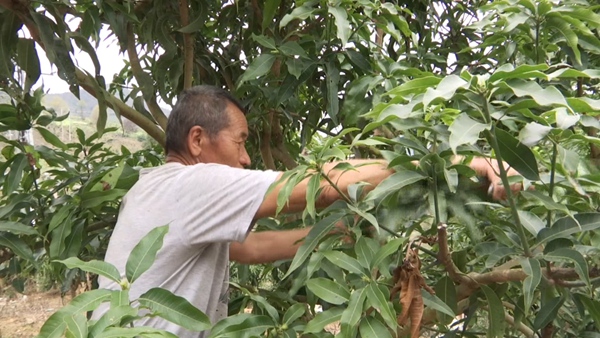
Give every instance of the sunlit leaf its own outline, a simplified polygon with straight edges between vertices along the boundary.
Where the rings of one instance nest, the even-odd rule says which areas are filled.
[[[469,117],[467,113],[462,113],[457,117],[449,128],[450,135],[449,142],[454,153],[456,153],[456,148],[461,145],[466,144],[473,144],[479,140],[479,136],[482,131],[491,128],[488,124],[478,122]]]

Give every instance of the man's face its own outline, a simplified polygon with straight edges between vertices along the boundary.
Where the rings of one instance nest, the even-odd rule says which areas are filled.
[[[216,163],[230,166],[240,168],[246,167],[250,165],[251,161],[245,147],[245,143],[248,136],[248,125],[244,115],[234,104],[229,104],[226,110],[229,120],[229,126],[223,129],[213,138],[208,138],[207,146],[203,148],[200,157],[200,161],[204,163]]]

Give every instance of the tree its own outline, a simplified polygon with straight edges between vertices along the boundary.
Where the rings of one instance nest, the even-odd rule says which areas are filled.
[[[334,207],[319,212],[310,204],[300,217],[261,221],[258,228],[315,224],[295,260],[254,270],[237,264],[233,269],[235,297],[230,304],[231,317],[214,327],[213,336],[226,336],[234,329],[250,334],[328,336],[323,326],[339,320],[344,336],[416,336],[421,329],[440,335],[468,337],[486,332],[488,336],[591,337],[600,326],[599,302],[593,297],[598,288],[598,177],[595,162],[598,158],[598,65],[600,16],[594,11],[597,3],[535,1],[417,1],[407,2],[241,1],[229,3],[201,1],[101,2],[19,2],[0,0],[3,47],[0,51],[0,86],[12,97],[12,105],[3,105],[0,125],[8,129],[44,128],[37,92],[29,93],[39,74],[34,45],[40,45],[76,94],[81,87],[96,97],[99,105],[98,134],[58,148],[75,152],[66,163],[51,151],[28,148],[14,141],[4,154],[3,205],[10,211],[3,219],[33,226],[36,233],[19,226],[5,227],[8,237],[20,239],[23,245],[9,247],[11,262],[33,261],[26,251],[48,237],[47,258],[101,257],[102,245],[90,249],[87,244],[68,251],[58,250],[81,234],[92,243],[99,228],[88,220],[115,216],[118,200],[131,181],[130,174],[140,156],[105,154],[82,166],[81,185],[60,184],[67,176],[58,176],[45,187],[69,187],[88,205],[59,204],[55,197],[34,188],[36,166],[27,167],[28,154],[70,173],[72,161],[91,150],[105,126],[108,106],[140,127],[160,143],[164,143],[165,115],[157,103],[159,99],[171,105],[180,90],[203,82],[228,88],[250,108],[251,156],[261,168],[290,168],[289,185],[309,175],[318,183],[322,162],[350,157],[385,157],[397,173],[365,197],[360,185]],[[477,177],[463,164],[453,164],[452,156],[493,156],[507,162],[522,175],[516,179],[536,188],[509,195],[506,204],[493,203],[477,193]],[[104,26],[111,30],[130,61],[110,85],[99,74],[100,65],[93,46]],[[92,73],[77,69],[68,52],[76,45],[90,55],[96,66]],[[347,234],[331,235],[329,231],[339,219],[349,225]],[[27,206],[45,217],[24,216],[18,198],[27,198]],[[253,280],[271,277],[273,288],[259,288]],[[64,21],[73,16],[80,22],[74,31]],[[510,181],[503,167],[498,170],[506,186]],[[319,190],[315,188],[307,198],[313,202]],[[251,304],[253,315],[240,313]],[[313,313],[317,302],[326,311]],[[99,226],[106,231],[114,219]],[[425,291],[426,285],[435,289],[435,295]],[[459,327],[451,322],[460,313]],[[30,35],[18,35],[24,27]]]

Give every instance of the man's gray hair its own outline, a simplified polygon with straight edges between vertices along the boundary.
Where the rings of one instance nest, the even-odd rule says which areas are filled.
[[[166,131],[166,153],[173,152],[182,153],[187,150],[186,142],[188,134],[191,128],[195,126],[199,126],[203,128],[211,138],[215,137],[220,131],[229,126],[230,121],[226,111],[228,104],[234,104],[241,112],[245,114],[245,110],[238,101],[226,90],[216,87],[205,85],[199,85],[183,91],[180,95],[177,102],[168,119]]]

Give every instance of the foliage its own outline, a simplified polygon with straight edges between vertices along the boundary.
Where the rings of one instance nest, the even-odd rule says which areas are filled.
[[[160,164],[159,154],[152,149],[133,153],[122,147],[120,155],[107,148],[96,133],[88,137],[77,128],[77,142],[65,143],[45,128],[57,119],[53,112],[47,112],[41,104],[41,91],[37,90],[31,95],[27,94],[22,98],[13,99],[12,104],[0,105],[5,119],[1,122],[0,127],[12,130],[19,130],[20,119],[10,119],[11,114],[27,114],[33,118],[33,128],[53,147],[39,146],[35,147],[1,136],[3,158],[0,162],[2,193],[0,201],[0,225],[3,250],[0,259],[3,276],[12,276],[13,286],[22,291],[25,279],[32,273],[46,273],[51,281],[61,282],[64,293],[87,277],[76,270],[65,271],[63,266],[48,263],[52,260],[78,256],[83,259],[97,259],[103,257],[111,230],[116,221],[120,197],[137,181],[139,167]],[[115,129],[106,129],[107,134]]]
[[[135,2],[38,2],[20,7],[8,0],[1,0],[0,86],[15,99],[12,105],[1,106],[12,115],[0,122],[12,129],[27,129],[41,118],[29,90],[40,75],[34,44],[41,46],[75,93],[82,87],[99,99],[98,133],[104,132],[107,106],[136,124],[161,143],[164,139],[165,116],[156,103],[159,98],[171,104],[176,94],[193,84],[206,83],[228,88],[249,107],[251,157],[259,168],[296,168],[285,175],[290,185],[310,176],[309,206],[301,216],[261,221],[260,229],[306,224],[314,227],[292,262],[280,262],[257,269],[235,266],[235,296],[230,303],[230,317],[212,327],[211,336],[331,336],[324,326],[339,321],[343,336],[380,337],[408,336],[410,327],[396,323],[405,303],[391,296],[395,285],[404,285],[403,273],[418,266],[406,258],[417,247],[423,281],[435,290],[435,296],[416,287],[400,288],[400,299],[410,294],[426,306],[411,308],[410,318],[422,317],[420,330],[439,336],[468,337],[485,334],[490,337],[571,337],[594,336],[600,327],[597,298],[599,270],[598,161],[600,141],[597,137],[599,25],[596,3],[519,0],[446,2],[298,1],[181,2],[181,8],[170,1]],[[73,173],[82,152],[93,149],[97,135],[68,146],[53,141],[59,150],[43,152],[15,142],[3,152],[4,181],[3,202],[14,210],[7,220],[24,226],[6,225],[4,235],[27,243],[8,248],[15,255],[7,269],[35,256],[26,248],[42,242],[50,259],[77,256],[87,261],[101,253],[90,235],[87,244],[67,252],[65,239],[99,220],[114,217],[119,196],[129,185],[125,168],[158,163],[151,157],[142,159],[131,154],[115,155],[100,151],[87,176],[64,185],[75,193],[61,193],[66,177],[49,170],[51,180],[37,188],[53,193],[37,194],[27,154],[38,156],[59,172]],[[360,184],[344,194],[345,198],[325,210],[314,209],[324,162],[350,158],[386,158],[397,172],[370,193]],[[100,61],[92,73],[77,69],[69,53],[75,44],[95,59],[94,45],[103,26],[111,30],[130,61],[110,85],[99,74]],[[504,167],[498,168],[504,185],[521,181],[527,190],[508,194],[507,202],[493,202],[475,191],[484,184],[466,164],[476,155],[504,160],[521,175],[509,178]],[[346,233],[334,234],[330,231],[340,219],[349,227]],[[130,87],[134,107],[125,106],[123,87]],[[99,188],[108,178],[115,180],[108,193]],[[71,30],[65,21],[76,17],[80,26]],[[24,24],[32,38],[17,34]],[[463,163],[456,163],[455,154],[465,157]],[[71,214],[74,222],[58,222]],[[284,204],[287,188],[278,200]],[[242,312],[251,306],[252,314]]]
[[[60,337],[65,334],[71,337],[112,337],[116,336],[123,337],[149,336],[156,337],[176,337],[171,333],[149,327],[135,327],[131,325],[134,321],[147,317],[159,316],[194,331],[201,331],[210,327],[210,322],[207,316],[199,310],[195,308],[186,300],[166,290],[159,288],[150,289],[135,300],[131,300],[129,296],[129,286],[153,264],[157,253],[162,246],[162,239],[168,231],[168,226],[162,226],[154,229],[144,236],[132,251],[127,261],[127,270],[123,279],[115,266],[105,262],[96,260],[84,262],[74,256],[65,260],[57,261],[72,269],[76,268],[105,277],[121,285],[121,290],[107,290],[103,289],[88,291],[77,296],[66,306],[57,311],[45,322],[40,331],[39,337]],[[104,303],[109,303],[108,307],[102,316],[96,320],[88,320],[85,316],[85,312],[97,309]],[[133,306],[136,302],[140,306]]]

